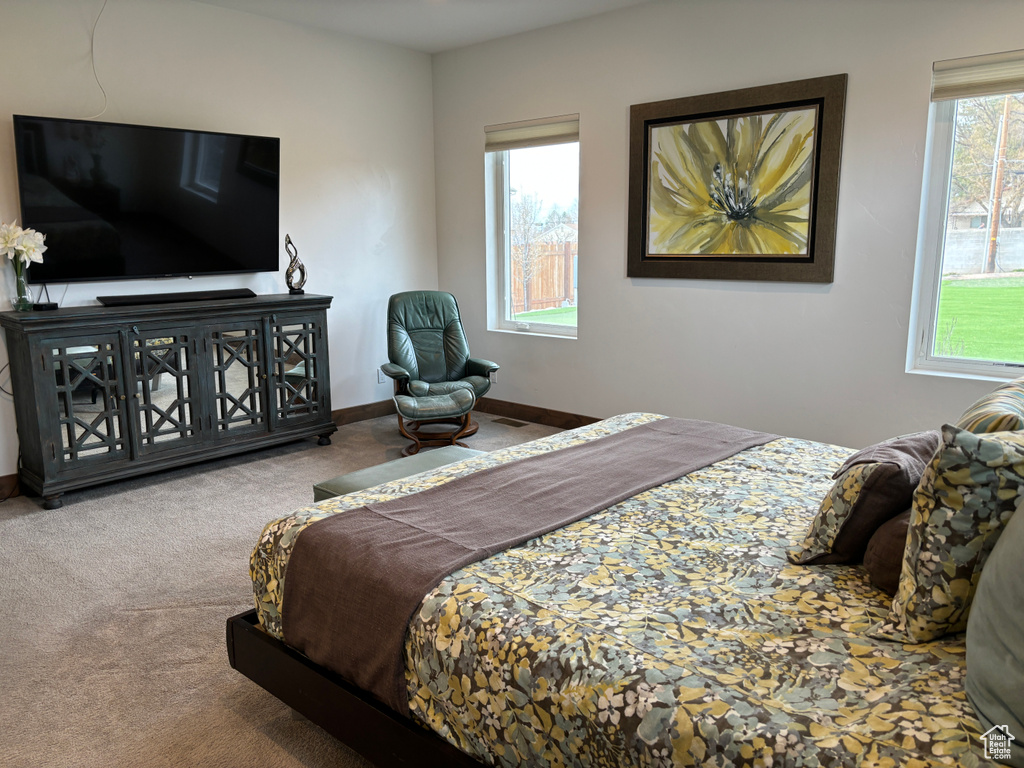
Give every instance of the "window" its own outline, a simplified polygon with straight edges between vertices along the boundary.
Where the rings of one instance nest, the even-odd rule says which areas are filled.
[[[182,171],[181,187],[215,203],[218,198],[225,151],[226,137],[221,135],[186,133],[185,138],[185,150]]]
[[[1024,367],[1024,50],[941,62],[934,64],[916,270],[914,304],[907,370],[993,379],[1019,377]]]
[[[488,270],[488,328],[575,338],[577,331],[578,283],[578,221],[579,165],[578,115],[485,127],[485,156]]]

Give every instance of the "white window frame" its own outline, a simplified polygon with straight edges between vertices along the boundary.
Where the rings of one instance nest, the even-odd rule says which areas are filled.
[[[937,62],[933,65],[932,92],[929,112],[915,268],[915,281],[911,309],[907,361],[907,372],[953,377],[1000,381],[1020,377],[1024,371],[1024,365],[980,360],[944,357],[933,355],[935,340],[944,242],[946,230],[958,99],[1024,91],[1024,51],[1010,52]]]
[[[510,215],[510,200],[506,193],[509,187],[508,151],[515,148],[524,148],[566,143],[579,143],[579,115],[565,115],[556,117],[490,126],[485,127],[485,213],[488,302],[488,330],[560,338],[574,339],[578,337],[578,326],[510,320],[507,304],[511,293],[512,260],[509,227]]]

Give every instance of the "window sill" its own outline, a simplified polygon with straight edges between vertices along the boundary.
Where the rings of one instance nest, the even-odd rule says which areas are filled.
[[[906,372],[910,374],[995,382],[1004,382],[1013,380],[1020,377],[1024,377],[1024,366],[1008,370],[1001,368],[990,373],[976,369],[972,370],[966,367],[929,367],[914,366],[906,368]]]
[[[506,328],[502,328],[490,327],[487,331],[519,336],[528,336],[552,339],[569,340],[575,341],[578,338],[576,333],[570,334],[550,333],[534,330],[518,330]]]

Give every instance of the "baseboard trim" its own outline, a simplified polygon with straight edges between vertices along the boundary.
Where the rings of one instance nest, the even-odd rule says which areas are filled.
[[[389,415],[396,412],[393,400],[389,400],[348,407],[332,411],[332,421],[339,426]]]
[[[478,400],[475,407],[476,411],[562,429],[570,429],[594,423],[601,419],[587,416],[488,398]],[[343,425],[394,414],[395,410],[393,400],[387,400],[339,409],[332,412],[332,421],[339,426]]]
[[[0,500],[4,500],[10,498],[21,495],[20,487],[17,474],[0,476]]]
[[[477,401],[475,410],[486,413],[563,429],[571,429],[595,423],[601,419],[588,416],[494,399],[485,397]]]

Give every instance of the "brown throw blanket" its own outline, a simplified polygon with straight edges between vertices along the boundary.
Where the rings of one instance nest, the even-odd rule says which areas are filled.
[[[411,495],[341,513],[312,523],[300,534],[287,565],[282,612],[284,640],[312,660],[336,672],[408,717],[408,698],[404,676],[404,642],[408,624],[425,596],[444,578],[457,569],[598,512],[632,496],[778,436],[703,421],[661,419],[579,445],[493,467]]]

